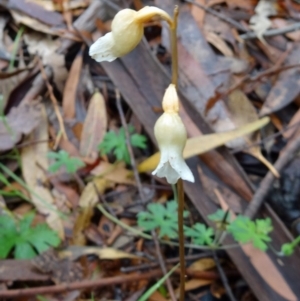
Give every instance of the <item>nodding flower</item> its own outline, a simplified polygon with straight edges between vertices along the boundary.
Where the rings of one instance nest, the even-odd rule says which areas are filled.
[[[154,132],[160,152],[160,161],[156,169],[151,173],[160,177],[166,177],[167,182],[170,184],[175,184],[179,178],[192,182],[194,182],[194,177],[190,169],[187,165],[183,157],[183,150],[185,146],[187,138],[187,135],[185,127],[178,113],[179,109],[179,101],[175,86],[176,85],[170,84],[166,91],[162,102],[164,113],[157,121],[154,127]]]
[[[172,29],[173,25],[173,22],[170,16],[164,11],[156,7],[147,6],[138,11],[127,9],[123,9],[116,14],[112,22],[111,31],[102,37],[99,38],[96,42],[92,44],[88,54],[98,62],[107,61],[111,62],[117,58],[125,55],[133,50],[140,42],[143,36],[144,28],[144,24],[158,18],[167,21]]]

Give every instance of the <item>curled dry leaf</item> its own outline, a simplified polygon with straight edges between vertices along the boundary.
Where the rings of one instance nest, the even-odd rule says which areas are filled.
[[[239,127],[254,121],[258,120],[258,115],[255,109],[250,101],[246,95],[242,91],[237,89],[231,92],[228,97],[227,106],[231,115],[231,118],[237,127]],[[243,151],[248,153],[256,158],[260,161],[273,173],[275,177],[279,177],[279,174],[272,164],[262,155],[260,145],[255,144],[260,141],[260,135],[259,131],[254,133],[243,137],[245,146],[252,146],[243,150]]]
[[[91,99],[86,117],[84,123],[83,128],[80,145],[80,154],[85,157],[89,157],[94,153],[98,153],[98,147],[99,143],[101,143],[106,132],[107,126],[107,120],[106,107],[104,98],[100,92],[95,92]]]
[[[26,147],[22,148],[21,157],[22,169],[22,173],[25,181],[28,186],[31,199],[32,202],[36,208],[41,214],[45,215],[46,221],[50,228],[51,228],[57,232],[62,240],[64,237],[64,230],[63,225],[59,211],[56,206],[52,195],[47,187],[42,184],[47,180],[45,172],[48,168],[48,158],[47,160],[48,147],[48,143],[39,143],[35,144],[32,144]],[[30,141],[48,140],[48,127],[47,118],[44,107],[41,107],[41,121],[38,126],[29,137]],[[29,120],[28,115],[27,115],[25,120]]]
[[[183,155],[185,159],[201,154],[223,145],[232,140],[237,138],[248,134],[259,129],[264,126],[270,121],[269,117],[265,117],[261,119],[250,123],[249,123],[234,130],[221,133],[210,134],[191,138],[188,139],[184,150]],[[155,169],[159,161],[160,155],[159,153],[155,153],[155,154],[148,158],[144,161],[137,167],[140,172],[146,172]]]
[[[40,121],[41,107],[38,105],[21,105],[16,108],[12,108],[8,115],[0,120],[0,150],[5,151],[10,149],[14,147],[16,143],[20,140],[23,134],[28,134],[32,132],[38,125]]]

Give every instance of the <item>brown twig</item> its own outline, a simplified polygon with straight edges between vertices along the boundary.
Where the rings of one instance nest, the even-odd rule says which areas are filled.
[[[291,25],[284,27],[285,28],[273,29],[267,30],[263,35],[263,37],[269,37],[284,34],[295,31],[300,29],[300,22],[298,22]],[[257,38],[257,34],[256,33],[251,31],[241,35],[239,36],[243,39],[252,39]]]
[[[135,271],[148,269],[157,267],[160,264],[157,262],[150,262],[152,263],[147,263],[136,266],[123,267],[119,270],[121,270],[121,272],[126,273]],[[195,260],[208,257],[211,257],[211,253],[210,251],[208,252],[204,252],[199,254],[195,254],[186,256],[186,260]],[[175,258],[167,259],[164,261],[168,264],[176,264],[179,262],[180,258],[178,257]]]
[[[229,284],[228,281],[227,277],[221,265],[218,257],[215,251],[213,251],[213,256],[218,270],[223,284],[226,290],[228,296],[231,301],[237,301],[233,294]]]
[[[61,132],[64,138],[64,139],[68,140],[68,138],[65,129],[63,120],[61,115],[56,97],[54,96],[53,89],[49,82],[46,74],[42,63],[40,59],[39,61],[39,65],[42,77],[46,85],[51,100],[59,123],[60,129]]]
[[[246,209],[244,215],[249,216],[247,217],[253,218],[256,214],[263,203],[268,193],[271,188],[272,184],[275,179],[275,177],[272,172],[269,171],[265,177],[261,182],[259,187],[255,193],[250,203]],[[299,150],[300,148],[300,131],[295,139],[289,142],[282,151],[280,156],[274,165],[274,166],[278,172],[282,171],[284,167],[288,164]]]
[[[184,301],[185,283],[185,256],[184,235],[184,219],[183,215],[184,209],[184,192],[183,183],[182,179],[179,179],[177,183],[177,187],[178,207],[178,229],[179,243],[180,265],[180,271],[181,269],[180,278],[180,301]]]
[[[131,163],[137,185],[138,190],[141,198],[143,201],[144,197],[142,186],[139,175],[137,169],[136,163],[133,152],[130,140],[130,136],[125,118],[125,116],[122,108],[120,96],[118,89],[115,89],[116,99],[116,103],[117,107],[120,117],[122,125],[124,129],[126,141],[127,148],[129,153]]]
[[[245,32],[249,32],[249,30],[244,27],[236,21],[216,11],[197,2],[197,3],[191,0],[186,0],[184,1],[192,4],[198,7],[215,16],[221,20],[226,22],[234,27],[239,30]]]
[[[22,289],[0,290],[0,298],[18,298],[28,296],[32,296],[42,294],[55,294],[74,290],[98,288],[113,285],[128,283],[141,280],[148,280],[156,277],[160,277],[162,274],[162,270],[154,270],[144,274],[124,275],[115,277],[111,277],[103,278],[96,280],[90,280],[78,282],[74,282],[69,284],[61,284],[53,286],[48,286],[32,288]]]
[[[133,169],[134,175],[137,185],[140,197],[144,205],[146,201],[143,193],[141,181],[139,175],[136,164],[130,140],[130,136],[121,103],[120,94],[118,90],[116,88],[116,99],[117,107],[120,117],[122,125],[124,129],[126,139],[126,143],[130,157],[131,163]],[[153,229],[152,234],[152,235],[154,242],[159,263],[162,271],[165,276],[167,272],[167,271],[161,251],[161,249],[155,232]],[[167,278],[166,283],[170,296],[173,301],[176,301],[176,298],[174,290],[171,282],[169,278]]]

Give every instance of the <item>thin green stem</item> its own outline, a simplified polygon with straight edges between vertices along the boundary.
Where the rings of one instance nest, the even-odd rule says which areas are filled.
[[[23,33],[25,29],[26,28],[22,25],[18,31],[15,39],[13,47],[12,54],[10,62],[8,69],[8,71],[11,71],[13,69],[15,60],[17,53],[19,45],[20,40]]]

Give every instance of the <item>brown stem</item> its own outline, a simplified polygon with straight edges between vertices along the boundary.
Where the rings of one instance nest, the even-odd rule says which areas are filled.
[[[185,258],[184,237],[184,220],[183,216],[184,206],[184,196],[183,183],[182,179],[179,179],[177,183],[178,208],[178,222],[179,244],[180,266],[181,273],[180,274],[180,296],[179,301],[184,301],[185,289]]]
[[[111,285],[123,284],[148,279],[148,280],[156,277],[160,277],[162,274],[162,270],[154,270],[147,273],[142,274],[138,273],[139,274],[124,275],[113,277],[103,278],[95,280],[90,280],[66,284],[62,284],[51,286],[38,287],[25,289],[20,289],[4,290],[0,291],[0,299],[3,300],[2,298],[18,298],[28,296],[32,296],[42,294],[55,294],[70,291],[82,289],[88,289],[104,287]]]
[[[178,17],[179,11],[178,6],[175,6],[174,11],[173,24],[173,28],[171,28],[171,44],[172,64],[172,84],[174,84],[177,89],[178,87],[178,60],[177,41],[177,29]]]

